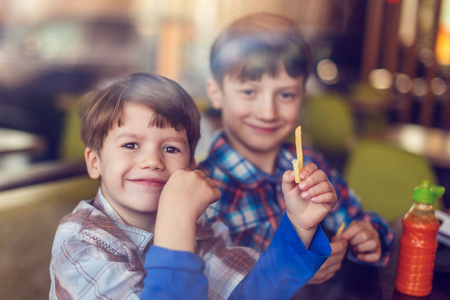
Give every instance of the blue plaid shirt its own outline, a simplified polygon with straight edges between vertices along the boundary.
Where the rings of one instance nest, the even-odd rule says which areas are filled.
[[[231,237],[234,245],[250,247],[260,252],[265,250],[271,242],[285,210],[285,206],[281,186],[281,179],[284,172],[292,169],[292,159],[296,158],[295,144],[286,143],[282,145],[276,160],[276,170],[275,175],[265,173],[250,162],[232,148],[223,132],[219,132],[213,139],[208,158],[198,165],[198,169],[202,170],[215,181],[222,193],[221,199],[208,207],[205,214],[208,221],[221,221],[229,228]],[[364,220],[370,221],[379,234],[382,248],[382,257],[375,265],[386,265],[392,252],[394,235],[384,219],[372,212],[364,212],[357,196],[347,185],[340,175],[333,169],[329,165],[322,156],[309,147],[303,147],[304,164],[312,162],[325,172],[336,191],[338,198],[337,204],[321,224],[324,229],[335,232],[344,220],[348,224],[353,220],[359,221]],[[357,261],[350,251],[347,257],[352,260]]]

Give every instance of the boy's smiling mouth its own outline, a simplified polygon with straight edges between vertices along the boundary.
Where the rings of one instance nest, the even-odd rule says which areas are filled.
[[[260,126],[249,124],[247,122],[247,126],[248,126],[253,130],[259,133],[269,134],[272,133],[276,132],[280,127],[281,126],[272,126],[268,127],[264,126]]]
[[[135,179],[130,179],[128,180],[139,185],[151,187],[162,187],[167,183],[164,180],[156,178],[133,178]]]

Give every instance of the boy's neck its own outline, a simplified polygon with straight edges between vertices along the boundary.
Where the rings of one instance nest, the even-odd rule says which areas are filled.
[[[147,214],[142,214],[136,215],[131,218],[127,218],[126,221],[128,223],[132,226],[146,231],[154,234],[155,232],[156,212],[155,213]]]
[[[140,220],[135,219],[133,223],[135,224],[129,224],[132,225],[134,227],[145,230],[146,231],[154,234],[155,232],[154,228],[155,230],[156,213],[149,216],[147,216],[143,218],[139,218]]]
[[[141,229],[154,234],[155,228],[156,216],[156,212],[153,213],[143,214],[124,215],[123,211],[121,214],[113,205],[113,207],[122,219],[128,224],[133,227]]]
[[[275,174],[276,169],[275,164],[276,160],[280,147],[278,147],[269,151],[259,152],[261,151],[255,151],[246,147],[245,147],[238,143],[234,142],[230,139],[229,140],[230,144],[238,153],[244,157],[254,165],[260,169],[264,172],[268,174]]]
[[[270,153],[253,153],[250,158],[244,155],[243,154],[244,157],[257,167],[263,171],[268,174],[275,174],[276,169],[275,167],[275,163],[277,155],[277,152],[273,153],[274,152]]]

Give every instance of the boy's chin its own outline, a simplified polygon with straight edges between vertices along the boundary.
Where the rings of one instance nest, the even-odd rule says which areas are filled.
[[[145,214],[154,214],[157,212],[158,208],[158,202],[152,201],[151,202],[141,203],[140,203],[138,207],[135,208],[135,209],[138,213]]]

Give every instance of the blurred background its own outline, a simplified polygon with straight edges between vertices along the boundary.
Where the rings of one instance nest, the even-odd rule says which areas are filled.
[[[24,281],[33,286],[30,293],[47,296],[49,249],[54,231],[61,216],[71,211],[78,201],[95,193],[97,183],[87,183],[82,144],[79,138],[77,114],[77,103],[86,92],[136,71],[153,72],[176,80],[192,95],[202,113],[202,138],[196,155],[198,160],[204,159],[213,130],[220,128],[219,113],[210,109],[203,84],[209,75],[209,49],[214,39],[221,30],[235,19],[253,12],[272,12],[292,18],[299,24],[313,54],[313,73],[307,83],[307,96],[301,112],[305,143],[322,151],[360,195],[366,208],[375,210],[389,218],[390,205],[400,198],[407,201],[396,214],[409,208],[412,190],[423,178],[450,188],[450,0],[165,0],[71,0],[0,0],[0,225],[3,229],[0,235],[1,248],[6,250],[0,258],[0,273],[0,281],[6,283],[0,292],[19,298],[26,296],[13,284]],[[7,254],[28,253],[28,246],[42,243],[44,254],[35,259],[13,259]],[[55,210],[54,202],[49,204],[48,185],[57,206],[62,198],[74,200]],[[47,224],[33,240],[22,232],[36,231],[36,223]],[[450,199],[446,194],[439,204],[440,208],[450,207]],[[38,281],[32,266],[46,270]],[[372,162],[371,167],[359,162],[360,156],[364,162]],[[386,198],[383,205],[379,197]]]

